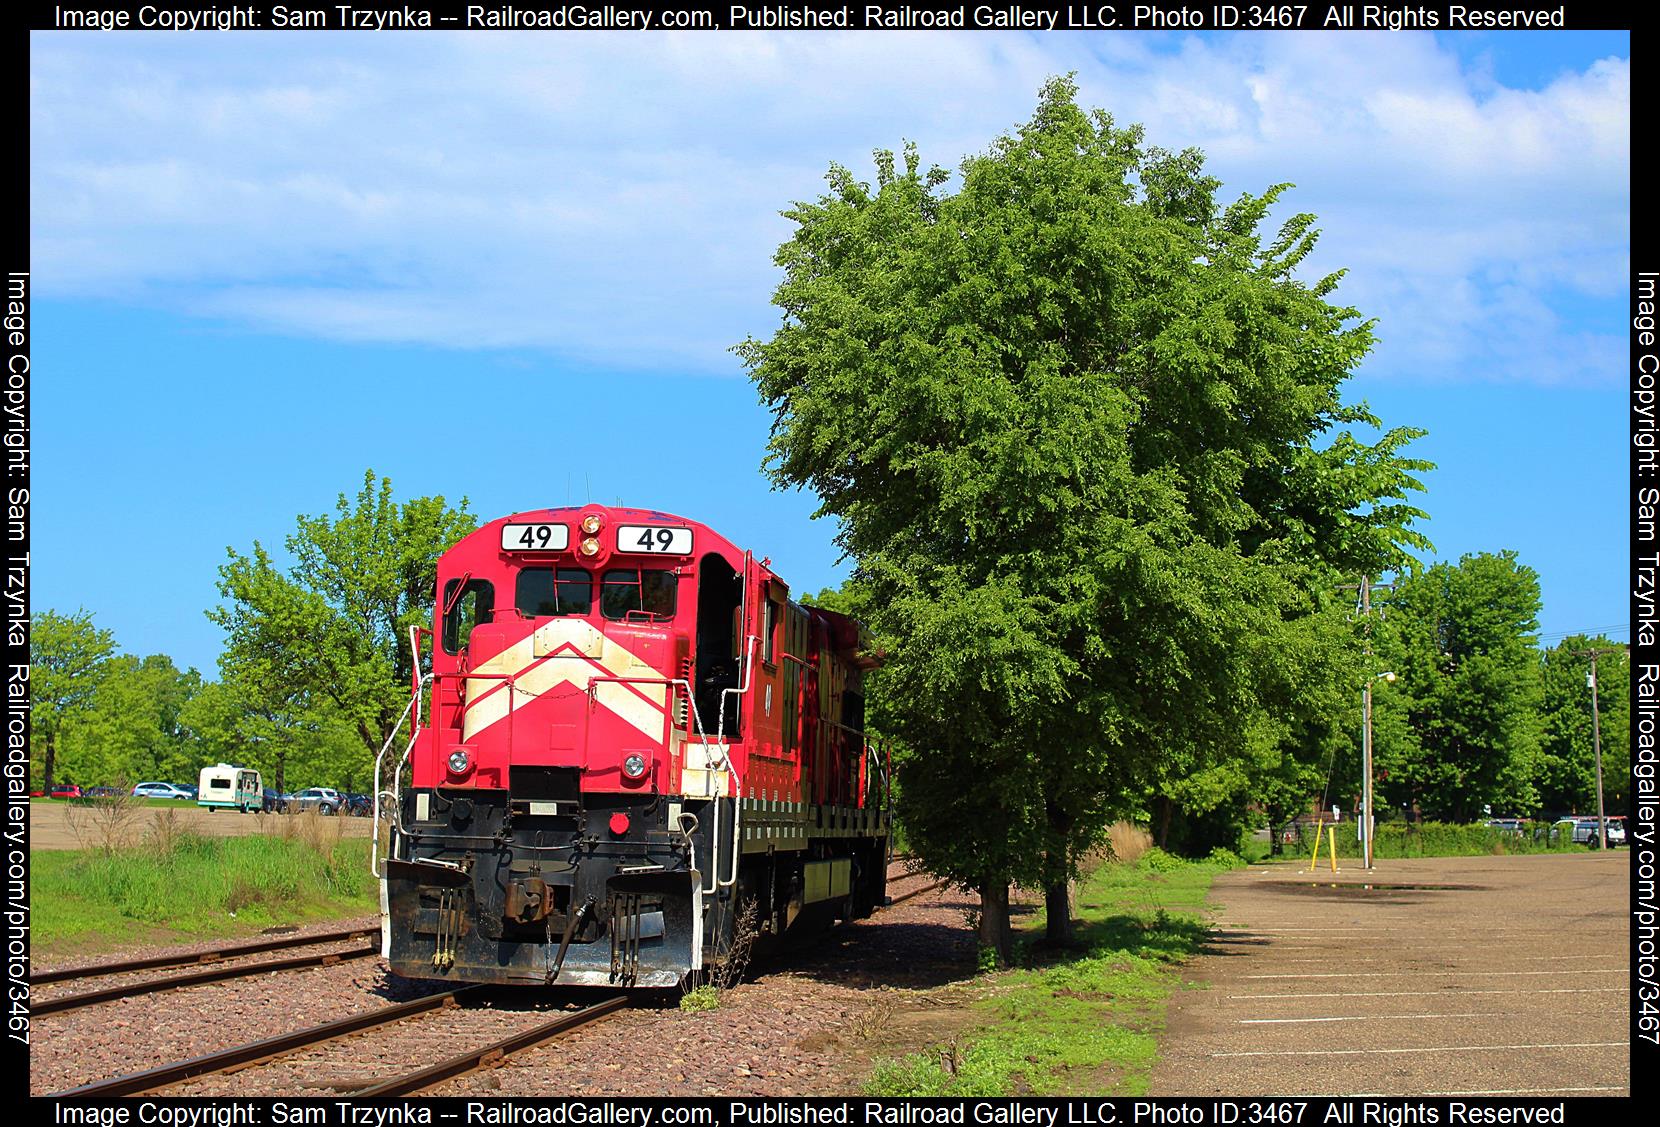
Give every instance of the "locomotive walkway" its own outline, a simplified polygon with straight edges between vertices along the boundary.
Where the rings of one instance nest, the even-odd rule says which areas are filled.
[[[1220,907],[1206,952],[1184,970],[1194,987],[1172,997],[1160,1063],[1151,1077],[1151,1095],[1461,1095],[1616,1096],[1630,1093],[1629,849],[1597,853],[1502,857],[1378,860],[1371,874],[1340,857],[1340,873],[1307,874],[1307,861],[1241,870],[1217,879],[1211,900]]]

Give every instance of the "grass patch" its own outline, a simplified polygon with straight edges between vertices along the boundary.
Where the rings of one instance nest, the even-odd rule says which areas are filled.
[[[102,938],[129,940],[136,931],[166,929],[191,936],[232,934],[278,924],[374,911],[378,903],[375,883],[368,871],[368,841],[336,841],[320,849],[297,836],[289,838],[256,835],[222,838],[201,837],[169,827],[155,827],[145,846],[106,853],[100,850],[35,852],[31,857],[33,926],[37,950],[47,954],[55,947],[95,948]]]
[[[1019,968],[983,978],[972,1030],[936,1049],[879,1062],[866,1088],[870,1094],[887,1096],[1142,1095],[1157,1054],[1157,1035],[1162,1031],[1167,997],[1181,982],[1175,966],[1198,951],[1205,939],[1204,899],[1216,874],[1238,864],[1232,856],[1188,863],[1152,847],[1134,864],[1104,863],[1079,882],[1075,894],[1075,947],[1061,953],[1042,946],[1043,912],[1017,937]]]

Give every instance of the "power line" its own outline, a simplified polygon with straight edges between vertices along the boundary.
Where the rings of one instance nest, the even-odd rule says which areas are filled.
[[[1602,634],[1607,631],[1629,631],[1630,623],[1621,623],[1594,627],[1581,628],[1538,635],[1539,640],[1558,639],[1576,635],[1594,636]]]

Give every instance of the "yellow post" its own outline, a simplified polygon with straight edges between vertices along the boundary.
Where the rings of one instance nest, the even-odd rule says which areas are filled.
[[[1335,825],[1327,830],[1330,835],[1328,852],[1330,861],[1331,871],[1335,873],[1338,871],[1335,854]]]
[[[1311,858],[1309,873],[1316,871],[1317,867],[1318,854],[1324,828],[1323,818],[1317,822],[1317,828],[1314,837],[1314,849]]]

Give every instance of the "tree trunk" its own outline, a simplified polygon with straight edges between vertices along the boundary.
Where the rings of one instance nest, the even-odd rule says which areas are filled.
[[[1045,859],[1046,942],[1052,946],[1061,947],[1070,945],[1073,939],[1068,858],[1066,854],[1074,819],[1063,809],[1051,802],[1047,805],[1046,812],[1052,843]]]
[[[1009,885],[1005,882],[987,881],[980,886],[981,901],[978,940],[980,947],[995,952],[997,969],[1008,967],[1011,958],[1012,938],[1009,916]]]
[[[48,732],[45,741],[45,751],[43,765],[43,790],[45,794],[50,795],[53,785],[53,780],[55,765],[55,733]]]
[[[1160,849],[1167,849],[1170,821],[1172,816],[1174,804],[1168,796],[1161,796],[1161,813],[1157,840],[1157,844]]]
[[[1052,946],[1063,947],[1073,944],[1074,933],[1071,914],[1070,882],[1063,878],[1047,883],[1045,889],[1046,917],[1046,942]]]

